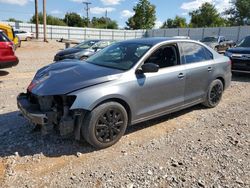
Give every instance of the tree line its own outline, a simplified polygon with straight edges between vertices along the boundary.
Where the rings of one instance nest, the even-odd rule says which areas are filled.
[[[162,28],[181,28],[190,27],[194,28],[201,27],[210,27],[231,26],[250,25],[250,0],[235,0],[231,2],[232,6],[220,14],[213,4],[207,2],[203,4],[196,10],[188,13],[191,18],[190,23],[187,23],[186,18],[177,15],[174,19],[170,18],[165,21],[161,27]],[[64,18],[59,18],[51,15],[47,15],[47,24],[51,25],[81,27],[105,28],[110,29],[117,29],[118,25],[116,21],[109,18],[103,17],[98,18],[94,17],[90,20],[84,17],[82,18],[79,14],[72,12],[65,14]],[[126,25],[126,29],[132,29],[130,30],[141,29],[150,29],[154,28],[156,20],[156,7],[147,0],[139,0],[137,4],[133,7],[134,15],[127,20]],[[43,14],[39,12],[39,20],[40,24],[43,24]],[[35,23],[35,14],[30,20],[31,23]],[[11,18],[7,21],[19,21]]]
[[[114,29],[118,29],[118,25],[116,21],[112,20],[109,18],[103,17],[99,17],[101,18],[94,17],[90,20],[84,17],[82,18],[79,14],[72,12],[65,14],[64,18],[59,18],[51,15],[47,15],[46,20],[48,25],[66,26],[75,27],[86,27],[101,28]],[[43,13],[41,12],[38,14],[39,24],[43,24]],[[36,23],[36,19],[34,14],[30,20],[30,23]],[[14,19],[15,18],[11,18],[6,21],[15,22],[22,22],[22,21]]]
[[[162,28],[180,28],[191,27],[195,28],[200,27],[210,27],[231,26],[250,25],[250,0],[235,0],[231,2],[231,7],[226,10],[221,15],[218,11],[214,5],[206,2],[199,7],[198,9],[188,13],[191,18],[190,23],[188,23],[185,17],[177,16],[173,19],[170,18],[165,21],[161,27]],[[156,18],[156,7],[147,0],[139,0],[139,2],[134,6],[133,10],[135,13],[126,23],[128,29],[151,29],[155,26]]]

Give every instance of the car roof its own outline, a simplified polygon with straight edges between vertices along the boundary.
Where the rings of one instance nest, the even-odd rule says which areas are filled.
[[[148,45],[155,45],[162,42],[170,41],[175,40],[173,41],[180,40],[190,40],[188,39],[179,38],[175,37],[176,38],[172,37],[151,37],[149,38],[145,38],[133,39],[120,42],[123,43],[138,43]]]

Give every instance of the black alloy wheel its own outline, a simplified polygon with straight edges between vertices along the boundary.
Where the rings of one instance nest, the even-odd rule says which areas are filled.
[[[211,103],[211,104],[216,105],[220,102],[222,96],[223,90],[223,88],[221,84],[217,84],[213,86],[210,93],[209,99]]]
[[[125,118],[121,111],[119,109],[111,108],[110,108],[100,116],[96,123],[95,128],[95,133],[98,140],[99,141],[105,143],[111,142],[116,139],[119,134],[121,131],[121,130],[124,125],[124,118]]]
[[[119,140],[124,134],[126,130],[128,122],[128,115],[126,110],[120,103],[114,102],[108,102],[98,106],[90,112],[86,114],[86,116],[83,121],[82,132],[82,134],[86,141],[96,148],[101,149],[106,148],[114,144],[119,141]]]
[[[218,79],[217,79],[213,81],[209,86],[206,97],[205,102],[204,100],[203,105],[207,107],[212,108],[217,106],[221,100],[223,94],[224,88],[222,81]]]

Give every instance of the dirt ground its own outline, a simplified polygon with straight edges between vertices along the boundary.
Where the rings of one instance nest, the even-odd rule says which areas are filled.
[[[248,74],[234,76],[231,87],[224,94],[223,99],[219,106],[213,109],[207,109],[200,105],[137,125],[129,127],[125,135],[116,145],[104,150],[96,150],[84,141],[78,142],[71,138],[62,138],[54,133],[44,136],[36,132],[32,132],[33,127],[21,116],[16,105],[16,96],[21,92],[25,91],[36,71],[40,68],[52,62],[54,56],[57,51],[64,48],[63,44],[52,41],[46,43],[34,42],[23,42],[22,46],[16,53],[20,60],[19,66],[13,68],[0,70],[0,187],[126,187],[130,188],[139,187],[250,187],[250,125],[249,121],[250,113],[250,75]]]

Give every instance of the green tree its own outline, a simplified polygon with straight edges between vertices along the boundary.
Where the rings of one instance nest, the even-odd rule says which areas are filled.
[[[170,19],[170,18],[165,21],[161,27],[162,29],[167,28],[183,28],[187,27],[186,19],[182,17],[178,16],[177,15],[174,19]]]
[[[138,4],[136,6],[135,5],[133,9],[135,13],[131,18],[130,17],[126,23],[129,29],[152,29],[155,25],[156,18],[156,14],[155,5],[153,5],[147,0],[139,0]]]
[[[225,14],[229,16],[228,20],[229,20],[230,25],[234,25],[236,26],[243,25],[245,24],[250,25],[250,0],[237,0],[230,2],[232,3],[232,7],[227,10],[226,10]]]
[[[62,19],[49,15],[47,15],[47,19],[46,20],[48,25],[55,25],[62,26],[66,26],[66,24]],[[40,25],[41,24],[43,24],[43,13],[40,12],[38,15]],[[33,15],[30,21],[30,22],[35,24],[36,22],[35,15]]]
[[[18,20],[14,18],[10,18],[6,21],[11,22],[16,22],[23,23],[23,21]]]
[[[117,29],[118,27],[118,25],[116,21],[109,19],[111,18],[100,17],[102,18],[93,17],[91,21],[91,26],[95,28],[102,28],[113,29]]]
[[[86,18],[82,19],[80,15],[76,13],[72,12],[68,13],[67,13],[64,18],[64,22],[67,23],[68,26],[77,27],[86,27],[88,24],[88,20]]]
[[[209,3],[204,3],[198,9],[191,12],[188,14],[192,17],[191,18],[190,26],[195,27],[211,27],[226,26],[227,24],[227,23],[225,19],[221,17],[214,5],[213,5]]]

